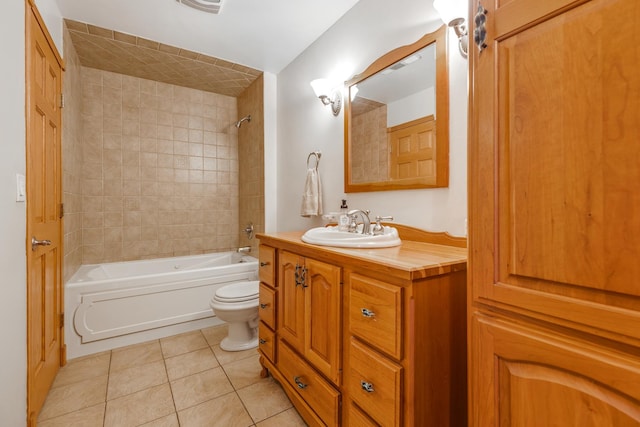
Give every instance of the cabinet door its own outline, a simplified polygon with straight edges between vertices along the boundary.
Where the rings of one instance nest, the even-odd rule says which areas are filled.
[[[518,325],[507,320],[488,317],[477,313],[473,316],[471,328],[477,339],[471,350],[480,356],[474,358],[469,370],[483,377],[474,404],[473,425],[514,427],[527,426],[625,427],[638,426],[640,422],[640,413],[637,398],[640,394],[640,383],[638,379],[640,364],[637,360],[622,353],[568,336],[561,336],[546,330],[524,325]]]
[[[341,339],[341,268],[311,259],[306,259],[306,275],[304,287],[305,297],[305,357],[317,368],[335,383],[339,383]]]
[[[472,20],[475,34],[483,33],[477,25],[486,19],[486,49],[481,52],[472,43],[469,54],[472,72],[470,161],[469,178],[469,260],[473,310],[505,310],[554,325],[559,335],[563,327],[590,336],[593,343],[607,337],[612,347],[638,355],[640,346],[640,311],[639,307],[640,247],[640,151],[638,147],[640,121],[640,54],[629,54],[629,46],[639,46],[640,35],[636,27],[640,14],[637,0],[521,0],[499,1],[473,0],[474,14],[481,3],[489,12]],[[595,418],[607,420],[602,425],[617,425],[609,411],[621,408],[602,396],[585,399],[594,405],[579,405],[576,388],[587,394],[586,385],[577,387],[578,372],[565,369],[557,346],[536,347],[536,341],[512,331],[508,334],[488,333],[476,325],[471,330],[471,406],[474,425],[509,425],[509,410],[533,415],[538,408],[540,418],[566,420],[561,412],[571,405]],[[527,367],[550,377],[546,385],[504,374],[511,369],[516,342],[524,347]],[[595,385],[594,394],[608,390],[618,397],[627,393],[636,420],[640,420],[640,389],[624,388],[612,378]],[[602,367],[597,353],[585,354],[576,368],[589,379]],[[519,418],[511,418],[514,425],[528,425]],[[634,377],[637,383],[639,365],[636,357]],[[535,408],[518,403],[527,401],[540,405]],[[496,356],[501,363],[485,363]],[[589,425],[554,422],[558,425]]]
[[[304,350],[304,321],[305,297],[300,275],[304,264],[304,259],[298,255],[285,251],[281,251],[278,258],[279,260],[278,281],[279,285],[278,298],[278,308],[277,306],[279,327],[278,332],[281,338],[285,340],[301,354]]]

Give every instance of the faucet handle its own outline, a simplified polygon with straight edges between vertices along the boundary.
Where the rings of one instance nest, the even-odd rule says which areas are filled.
[[[356,215],[349,215],[349,222],[348,231],[351,232],[356,232],[357,226],[356,219]]]
[[[375,222],[377,223],[373,226],[373,227],[372,231],[373,235],[379,235],[384,233],[384,230],[381,221],[392,221],[394,218],[391,216],[376,216]]]

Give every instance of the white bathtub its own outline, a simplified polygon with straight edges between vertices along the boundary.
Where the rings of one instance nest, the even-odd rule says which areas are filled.
[[[224,323],[214,315],[208,304],[218,287],[234,282],[258,279],[257,259],[252,257],[233,252],[226,252],[201,255],[81,266],[65,285],[65,340],[69,359],[136,343]]]

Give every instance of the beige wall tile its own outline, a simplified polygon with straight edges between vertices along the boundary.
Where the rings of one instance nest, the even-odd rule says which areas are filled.
[[[235,98],[133,77],[77,66],[79,76],[75,77],[77,106],[74,117],[65,119],[65,125],[75,133],[66,137],[63,144],[67,160],[64,165],[66,212],[74,204],[78,215],[74,232],[73,220],[68,218],[65,241],[65,266],[77,260],[96,262],[127,260],[161,256],[228,250],[238,246],[237,235],[240,191],[237,132],[232,124],[238,114],[238,103]],[[214,219],[223,227],[205,229],[204,225]],[[78,266],[72,266],[72,272],[65,271],[65,277],[70,277]]]

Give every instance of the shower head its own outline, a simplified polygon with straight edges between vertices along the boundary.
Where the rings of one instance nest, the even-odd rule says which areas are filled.
[[[242,122],[246,121],[249,122],[251,121],[251,115],[248,115],[244,117],[237,122],[235,123],[235,127],[240,129]]]

